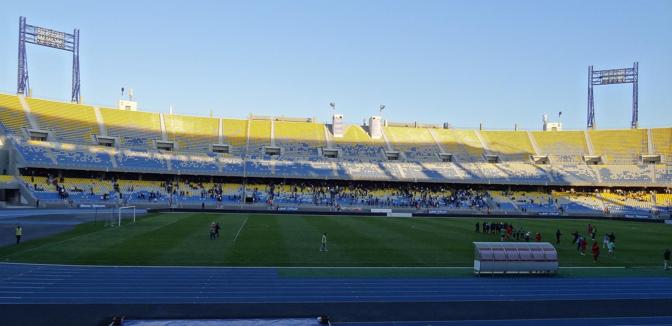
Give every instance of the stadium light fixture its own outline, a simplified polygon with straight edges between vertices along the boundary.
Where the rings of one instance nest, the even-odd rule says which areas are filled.
[[[26,44],[32,44],[67,51],[73,53],[72,68],[72,86],[71,101],[78,104],[81,101],[80,92],[79,39],[80,41],[79,29],[74,29],[72,34],[32,25],[26,24],[26,17],[21,16],[19,22],[18,61],[17,94],[21,94],[31,96],[30,91],[27,60],[26,49]]]
[[[604,70],[594,70],[592,65],[588,67],[588,94],[587,117],[587,128],[592,130],[595,126],[595,120],[594,95],[593,86],[630,83],[633,84],[632,103],[632,113],[631,128],[635,129],[638,128],[638,62],[634,62],[632,68],[624,68]]]

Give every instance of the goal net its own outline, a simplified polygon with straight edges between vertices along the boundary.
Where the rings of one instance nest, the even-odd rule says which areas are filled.
[[[115,209],[112,209],[109,218],[106,222],[106,226],[115,227],[115,226],[119,227],[123,224],[131,223],[135,223],[136,219],[136,206],[122,206],[124,207],[119,207]]]

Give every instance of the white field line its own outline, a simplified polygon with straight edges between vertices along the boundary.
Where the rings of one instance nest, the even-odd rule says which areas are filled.
[[[248,220],[248,216],[246,216],[245,219],[238,230],[233,240],[234,243],[237,239],[240,233],[246,224],[247,220]]]

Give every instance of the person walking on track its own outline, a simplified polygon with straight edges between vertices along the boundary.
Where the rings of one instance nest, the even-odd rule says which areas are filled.
[[[19,224],[18,226],[17,224],[15,232],[16,238],[16,245],[18,245],[19,244],[23,233],[22,228]]]

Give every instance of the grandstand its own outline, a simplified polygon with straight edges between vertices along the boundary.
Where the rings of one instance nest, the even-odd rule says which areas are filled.
[[[37,129],[49,131],[50,135],[50,139],[63,143],[78,144],[85,144],[90,145],[95,143],[94,135],[100,133],[93,107],[81,105],[36,99],[30,98],[26,98],[26,103],[30,110],[30,114],[34,118],[38,128]]]
[[[483,145],[477,136],[476,130],[456,130],[452,129],[448,130],[444,129],[430,131],[435,134],[442,152],[452,154],[456,161],[467,162],[484,162],[484,152]]]
[[[0,120],[5,128],[17,135],[22,135],[26,128],[32,128],[27,119],[18,96],[0,94]]]
[[[531,134],[538,147],[540,155],[547,155],[552,162],[573,163],[582,162],[582,155],[590,153],[586,141],[585,133],[582,131],[533,131]]]
[[[248,134],[248,123],[246,120],[226,119],[222,119],[222,135],[220,144],[221,143],[227,144],[231,147],[229,153],[234,155],[241,156],[245,149],[247,144]]]
[[[274,137],[275,145],[282,148],[282,156],[288,159],[293,159],[312,160],[319,159],[319,150],[326,146],[325,125],[311,122],[303,122],[274,120]]]
[[[354,125],[349,125],[344,127],[343,137],[339,138],[334,138],[334,147],[338,149],[340,153],[339,156],[342,160],[358,162],[367,161],[380,161],[385,159],[384,150],[385,152],[385,147],[384,140],[371,138],[367,132],[360,126]]]
[[[28,202],[40,199],[43,206],[97,202],[104,204],[116,198],[128,203],[143,204],[218,205],[243,201],[250,194],[252,202],[262,203],[274,199],[277,204],[295,204],[421,208],[453,208],[450,193],[494,187],[504,188],[490,192],[482,205],[470,206],[473,211],[501,210],[516,213],[550,214],[595,212],[628,215],[652,215],[669,212],[669,201],[654,199],[643,202],[616,198],[610,190],[601,195],[568,195],[565,187],[618,187],[637,192],[646,186],[650,198],[666,198],[672,178],[669,161],[672,143],[672,128],[620,130],[559,131],[504,131],[447,129],[432,125],[396,124],[382,127],[382,138],[370,137],[369,126],[345,125],[342,137],[335,137],[330,126],[307,119],[250,116],[246,120],[130,111],[0,94],[0,121],[5,139],[2,146],[16,155],[6,171],[24,181],[20,190]],[[423,183],[426,193],[421,196],[387,186],[365,193],[325,186],[323,180],[341,181]],[[62,186],[38,187],[24,178],[28,175],[68,175]],[[179,183],[190,179],[199,180],[200,187],[181,195],[157,183]],[[438,196],[434,184],[456,183]],[[285,178],[291,178],[272,190],[267,187]],[[110,182],[97,180],[118,180],[120,188],[110,188]],[[509,187],[540,187],[522,192]],[[325,150],[337,150],[338,156],[325,156]],[[69,195],[66,201],[58,192],[63,188]],[[255,187],[245,183],[250,178],[257,178]],[[657,159],[650,163],[642,159],[647,155]],[[141,180],[139,173],[148,176],[152,182]],[[302,192],[289,191],[301,185]],[[228,178],[239,178],[232,182],[222,178]]]
[[[161,117],[158,113],[142,112],[135,112],[106,108],[99,108],[106,132],[105,136],[116,137],[120,140],[119,144],[123,147],[144,150],[155,148],[155,140],[164,140],[162,134]]]
[[[522,162],[529,161],[531,156],[535,154],[529,139],[528,133],[521,131],[482,131],[480,133],[487,144],[487,151],[491,153],[495,153],[504,161],[517,161]]]
[[[641,154],[648,154],[648,142],[646,129],[633,129],[629,130],[590,130],[589,133],[594,150],[597,155],[603,155],[609,163],[616,164],[631,164],[638,161]]]
[[[175,142],[178,149],[184,151],[190,151],[204,153],[210,151],[211,144],[219,144],[219,119],[201,117],[178,115],[163,115],[167,137],[167,140]]]
[[[663,156],[666,162],[672,161],[672,128],[655,128],[651,129],[651,133],[653,152],[655,154],[659,154]]]
[[[404,157],[408,160],[413,161],[438,161],[439,157],[440,149],[437,142],[428,128],[395,127],[385,127],[384,132],[393,149],[402,152]]]
[[[272,121],[269,119],[256,119],[251,117],[248,121],[248,132],[246,148],[246,156],[251,159],[267,158],[264,151],[266,146],[271,146],[272,142]]]

